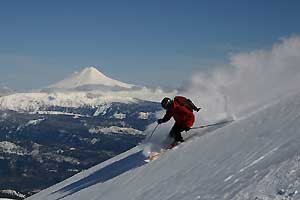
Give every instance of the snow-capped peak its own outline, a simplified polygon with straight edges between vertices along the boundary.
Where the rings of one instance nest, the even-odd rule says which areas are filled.
[[[54,84],[47,87],[47,88],[68,89],[72,89],[85,86],[92,85],[99,85],[109,87],[118,87],[122,88],[129,89],[133,87],[133,85],[121,82],[113,79],[106,76],[96,68],[94,67],[87,67],[82,69],[78,72],[73,73],[72,75]]]

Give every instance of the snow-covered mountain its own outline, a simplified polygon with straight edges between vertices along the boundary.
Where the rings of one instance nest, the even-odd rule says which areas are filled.
[[[0,183],[1,190],[14,190],[28,196],[65,179],[100,162],[107,160],[135,146],[145,138],[144,131],[148,125],[156,121],[156,112],[162,109],[158,102],[165,96],[173,96],[175,93],[166,93],[161,89],[154,90],[143,87],[139,87],[117,81],[107,77],[92,66],[83,70],[46,89],[7,95],[0,97]],[[0,190],[0,197],[9,198],[6,194],[2,195]],[[46,179],[40,177],[52,177]]]
[[[94,67],[88,67],[81,69],[79,72],[75,72],[70,76],[61,81],[58,82],[45,88],[45,89],[58,90],[58,89],[63,90],[73,89],[74,90],[81,90],[94,89],[98,87],[103,89],[105,87],[110,88],[129,89],[133,88],[134,85],[121,82],[122,81],[115,80],[104,75],[104,74]]]
[[[300,199],[300,165],[299,161],[300,157],[300,94],[294,94],[265,106],[257,111],[241,118],[226,126],[215,129],[203,129],[192,131],[193,137],[174,149],[169,151],[158,159],[149,163],[144,163],[145,155],[152,148],[151,144],[141,145],[133,149],[70,178],[31,197],[27,200],[53,200],[62,199],[67,200],[96,199],[151,200],[155,199],[164,200],[209,200],[214,199],[259,200]]]
[[[1,190],[14,190],[23,194],[27,197],[63,180],[70,177],[79,172],[115,156],[139,144],[145,137],[144,131],[148,125],[156,121],[156,112],[162,109],[159,103],[141,101],[136,103],[112,103],[98,107],[70,108],[54,108],[43,111],[23,113],[8,110],[0,111],[0,172],[1,176],[0,183],[0,199],[10,197],[1,193]]]
[[[137,102],[140,100],[158,102],[165,96],[174,96],[177,91],[165,92],[161,89],[151,89],[144,87],[140,87],[125,83],[109,78],[93,67],[83,68],[80,72],[75,73],[67,78],[59,82],[35,92],[19,93],[0,97],[0,110],[12,110],[20,112],[36,112],[42,110],[46,110],[50,107],[87,107],[85,106],[93,107],[97,107],[101,105],[107,105],[108,103],[115,102],[128,103]]]

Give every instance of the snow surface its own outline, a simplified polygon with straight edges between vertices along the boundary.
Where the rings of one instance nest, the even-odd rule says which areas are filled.
[[[114,113],[113,117],[117,119],[125,119],[126,118],[126,114],[122,113]]]
[[[136,90],[128,91],[111,91],[105,92],[101,91],[87,92],[60,92],[48,93],[44,92],[26,93],[18,93],[2,97],[0,97],[0,109],[6,110],[4,109],[12,110],[20,112],[37,112],[47,107],[55,106],[64,107],[77,107],[90,106],[97,107],[103,105],[106,107],[102,109],[104,109],[112,102],[130,103],[137,102],[139,98],[139,100],[144,100],[149,101],[158,102],[165,96],[174,96],[176,92],[165,93],[165,92],[159,89],[155,90],[151,90],[146,88]],[[100,114],[101,109],[95,114]]]
[[[27,200],[36,200],[40,199],[47,200],[61,199],[68,200],[80,200],[85,199],[96,200],[113,200],[117,199],[128,200],[182,200],[213,199],[217,200],[224,199],[235,199],[240,200],[255,199],[259,200],[300,199],[300,182],[299,178],[300,174],[300,94],[296,94],[284,98],[266,106],[261,109],[233,122],[223,127],[202,129],[191,132],[194,136],[175,149],[171,150],[156,160],[147,164],[144,161],[145,157],[144,153],[151,149],[151,143],[142,144],[120,155],[72,177],[33,196]]]
[[[74,118],[84,117],[88,117],[88,115],[83,115],[72,113],[57,111],[38,111],[34,112],[29,112],[29,114],[36,114],[43,115],[47,114],[48,115],[65,115],[74,116]]]
[[[5,141],[1,141],[0,144],[0,152],[10,154],[16,154],[21,156],[27,154],[26,150],[19,146],[11,142]]]
[[[151,114],[150,112],[140,112],[139,115],[139,117],[137,118],[142,119],[148,119]]]
[[[22,194],[14,190],[1,190],[1,193],[9,195],[20,198],[25,198],[25,195]],[[0,200],[10,200],[12,199],[4,198],[0,198]]]
[[[27,126],[33,125],[34,126],[39,124],[46,119],[32,119],[34,120],[30,120],[24,125]]]
[[[104,103],[102,106],[98,106],[98,108],[97,109],[93,115],[94,116],[99,116],[101,113],[101,115],[105,115],[107,112],[107,111],[111,106],[112,105],[108,103]]]
[[[14,200],[14,199],[2,198],[0,198],[0,200]]]
[[[105,134],[118,133],[125,134],[136,135],[143,134],[143,132],[133,128],[120,127],[116,126],[112,126],[110,127],[98,127],[89,129],[89,132],[92,133],[100,133]]]
[[[26,123],[22,125],[18,126],[17,131],[19,131],[25,128],[26,127],[31,126],[35,126],[39,124],[46,119],[32,119],[34,120],[30,120]]]

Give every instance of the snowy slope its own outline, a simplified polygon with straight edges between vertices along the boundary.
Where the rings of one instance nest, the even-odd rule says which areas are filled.
[[[199,130],[192,134],[199,134],[156,160],[147,164],[144,163],[143,146],[139,146],[106,162],[74,176],[27,199],[30,200],[52,200],[57,199],[72,200],[93,199],[114,200],[118,199],[127,200],[163,200],[230,199],[238,199],[242,200],[249,199],[265,200],[284,199],[300,199],[300,183],[299,179],[300,173],[300,94],[290,96],[266,106],[264,108],[215,131]]]

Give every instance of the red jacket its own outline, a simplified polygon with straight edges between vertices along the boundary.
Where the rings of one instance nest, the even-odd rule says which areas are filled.
[[[163,116],[163,121],[165,122],[169,120],[173,117],[175,121],[179,126],[191,128],[193,126],[195,119],[195,115],[194,117],[193,111],[189,110],[186,106],[178,104],[180,103],[178,102],[185,101],[186,98],[181,96],[176,96],[174,99],[172,106],[169,110],[168,108],[164,117]]]

